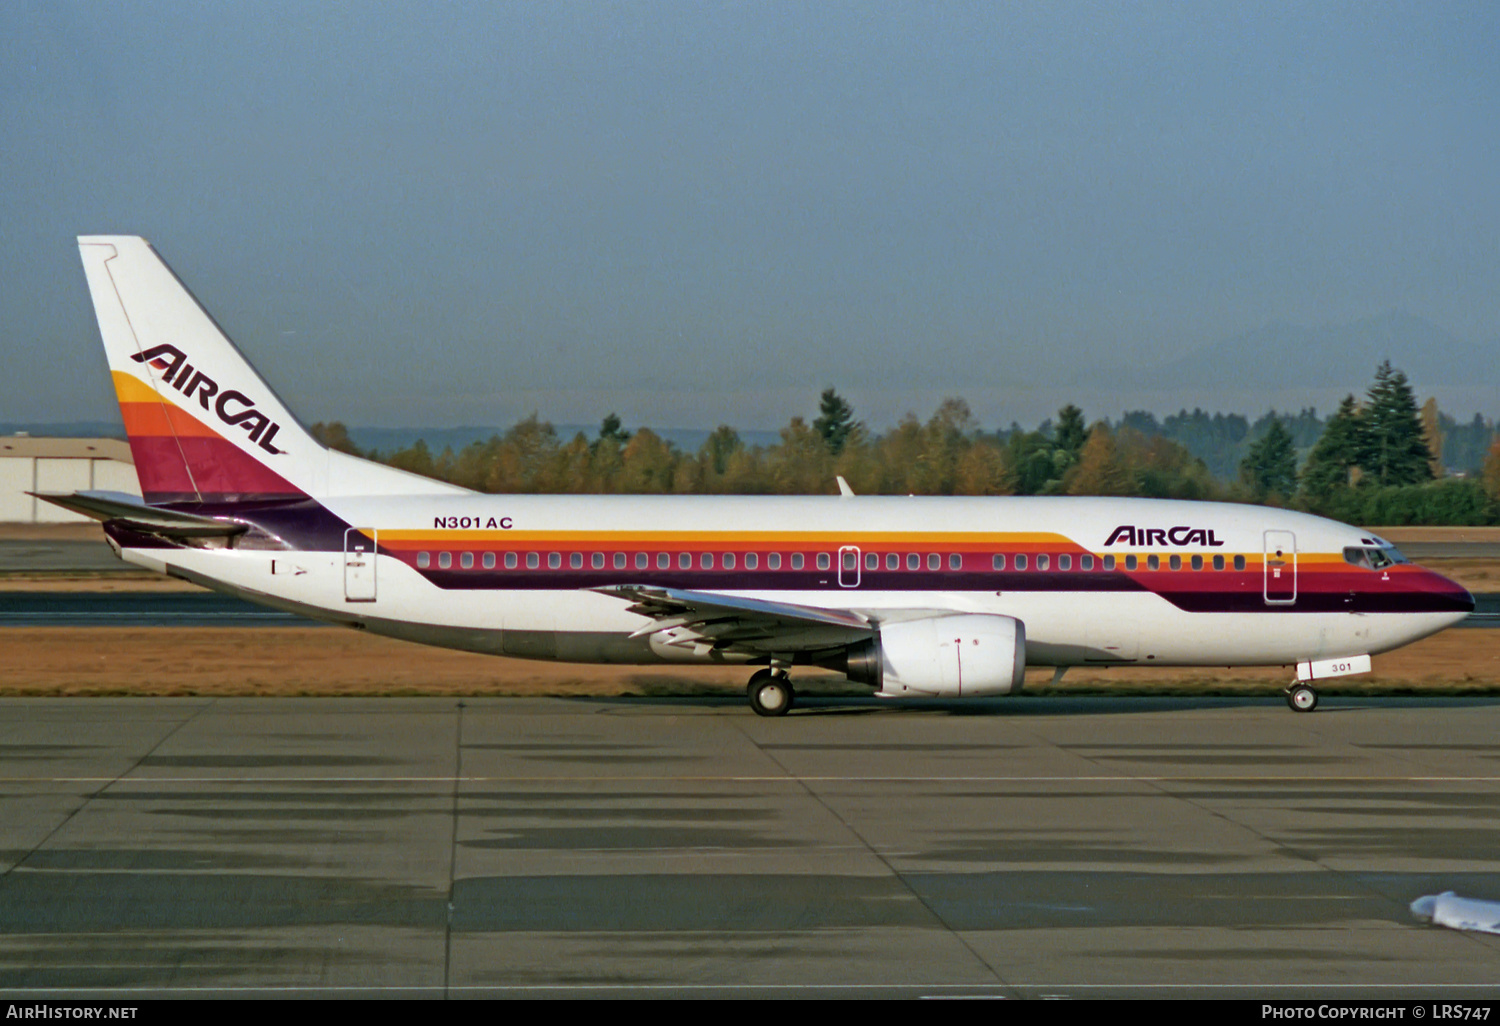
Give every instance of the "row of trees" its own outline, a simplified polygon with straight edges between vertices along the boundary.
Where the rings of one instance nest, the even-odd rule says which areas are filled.
[[[422,442],[389,454],[363,453],[398,467],[486,492],[602,493],[828,494],[841,474],[859,494],[1018,494],[1123,495],[1262,502],[1295,506],[1364,523],[1492,522],[1500,509],[1500,445],[1491,449],[1485,480],[1433,481],[1443,472],[1434,452],[1443,438],[1435,405],[1419,414],[1409,382],[1387,363],[1382,365],[1363,403],[1349,396],[1324,425],[1310,409],[1297,415],[1270,415],[1255,424],[1196,412],[1167,418],[1165,425],[1239,431],[1247,450],[1236,476],[1228,482],[1148,415],[1128,415],[1117,425],[1101,420],[1088,427],[1081,409],[1070,404],[1035,431],[984,432],[963,399],[948,399],[925,421],[910,415],[884,434],[869,430],[835,389],[823,391],[815,419],[793,418],[774,445],[749,445],[728,425],[715,429],[695,452],[684,452],[645,427],[630,433],[612,413],[594,436],[563,437],[535,414],[485,441],[435,454]],[[342,424],[316,424],[313,431],[335,448],[359,453]]]
[[[1436,404],[1431,399],[1419,413],[1409,379],[1386,361],[1377,370],[1375,380],[1362,403],[1349,394],[1328,421],[1299,470],[1292,434],[1276,421],[1251,448],[1241,467],[1241,478],[1257,501],[1289,503],[1338,519],[1367,523],[1486,523],[1494,520],[1500,495],[1500,446],[1493,442],[1485,468],[1485,480],[1445,480],[1440,456],[1443,434]]]

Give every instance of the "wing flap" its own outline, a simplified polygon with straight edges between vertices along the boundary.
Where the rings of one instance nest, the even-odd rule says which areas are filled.
[[[615,585],[590,589],[631,603],[628,611],[649,618],[650,622],[633,632],[632,638],[670,632],[670,645],[707,645],[719,649],[736,648],[758,651],[795,651],[827,648],[863,640],[875,632],[875,625],[866,617],[852,611],[832,609],[707,592],[642,585]]]

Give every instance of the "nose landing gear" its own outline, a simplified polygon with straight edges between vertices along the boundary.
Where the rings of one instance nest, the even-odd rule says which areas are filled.
[[[1302,683],[1295,683],[1286,690],[1286,697],[1289,707],[1296,712],[1312,712],[1317,706],[1319,697],[1316,691],[1312,686]]]
[[[793,686],[784,670],[766,668],[755,673],[751,678],[747,687],[747,695],[751,707],[759,716],[773,717],[785,715],[792,707],[795,697]]]

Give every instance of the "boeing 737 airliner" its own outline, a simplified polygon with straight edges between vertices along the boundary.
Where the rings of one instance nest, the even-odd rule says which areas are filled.
[[[268,605],[410,641],[536,659],[613,663],[736,663],[759,667],[748,683],[749,704],[761,715],[784,715],[794,703],[791,669],[808,665],[834,669],[883,696],[1005,695],[1021,688],[1025,666],[1134,665],[1293,665],[1298,669],[1286,695],[1294,710],[1315,708],[1317,679],[1370,670],[1370,656],[1422,638],[1464,619],[1474,602],[1462,586],[1412,564],[1370,532],[1304,514],[1255,506],[1137,499],[1050,497],[962,498],[840,497],[536,496],[479,494],[329,450],[305,430],[144,239],[133,236],[80,237],[82,258],[143,495],[84,492],[42,497],[100,520],[115,551],[130,563]]]

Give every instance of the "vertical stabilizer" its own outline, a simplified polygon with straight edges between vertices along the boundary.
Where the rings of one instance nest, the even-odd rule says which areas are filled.
[[[327,451],[306,432],[145,240],[137,237],[85,236],[78,242],[113,380],[145,500],[154,503],[296,499],[319,492],[327,471]]]
[[[80,252],[144,498],[149,503],[274,501],[338,495],[451,494],[467,490],[326,449],[295,418],[144,238],[130,236],[81,236]]]

